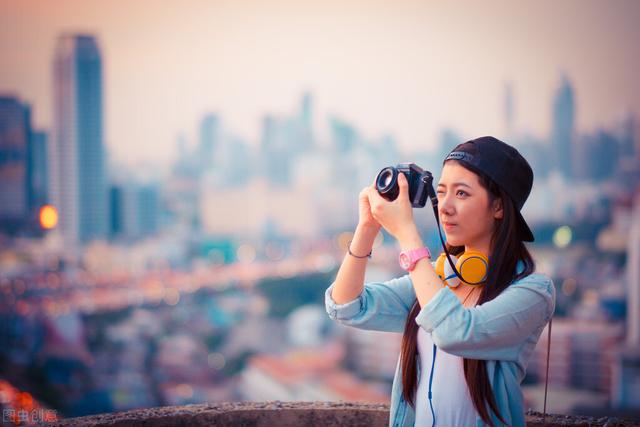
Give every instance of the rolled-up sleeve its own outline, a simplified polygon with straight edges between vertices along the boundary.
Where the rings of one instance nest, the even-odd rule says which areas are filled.
[[[430,333],[435,344],[446,352],[462,357],[475,359],[516,361],[520,346],[535,332],[542,329],[552,316],[555,306],[555,290],[550,278],[535,274],[511,285],[493,300],[471,308],[465,308],[454,293],[448,288],[441,289],[421,310],[415,319],[416,323]]]
[[[330,318],[348,326],[352,326],[362,329],[392,332],[403,332],[407,316],[416,298],[410,277],[406,275],[384,282],[365,283],[361,294],[353,300],[343,304],[337,304],[330,294],[335,284],[330,285],[325,292],[325,307]]]
[[[362,302],[363,300],[362,293],[353,300],[344,304],[337,304],[333,299],[331,295],[333,284],[325,291],[325,302],[326,310],[330,318],[334,320],[347,320],[356,316],[362,309]]]

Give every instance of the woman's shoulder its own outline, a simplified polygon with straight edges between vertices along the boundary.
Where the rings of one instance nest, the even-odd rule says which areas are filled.
[[[512,286],[519,286],[545,290],[550,293],[551,293],[555,290],[553,280],[548,276],[544,274],[534,272],[513,282]]]
[[[512,288],[512,290],[521,289],[526,289],[535,293],[543,297],[552,308],[552,312],[555,306],[556,290],[552,279],[547,275],[539,273],[532,273],[513,282],[507,289]]]

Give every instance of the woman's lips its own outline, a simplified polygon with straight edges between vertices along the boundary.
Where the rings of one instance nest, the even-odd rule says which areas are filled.
[[[449,231],[453,229],[457,226],[457,224],[447,223],[443,223],[443,228],[447,231]]]

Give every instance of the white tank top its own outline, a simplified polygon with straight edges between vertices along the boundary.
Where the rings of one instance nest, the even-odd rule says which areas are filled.
[[[431,405],[435,414],[435,426],[440,427],[456,426],[463,427],[472,427],[476,426],[477,411],[473,405],[464,375],[463,358],[449,354],[437,348],[431,389],[432,393]],[[431,338],[431,333],[427,333],[423,328],[419,328],[417,343],[421,365],[421,371],[416,396],[415,427],[431,427],[434,422],[428,397],[430,376],[432,367],[433,351],[433,342]]]

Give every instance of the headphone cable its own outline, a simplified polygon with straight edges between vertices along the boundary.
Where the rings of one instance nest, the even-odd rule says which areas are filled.
[[[436,426],[435,425],[435,415],[432,403],[432,392],[431,390],[434,371],[434,367],[436,356],[436,350],[437,348],[435,344],[433,344],[433,351],[432,364],[429,381],[429,386],[428,397],[431,410],[432,414],[432,427]]]

